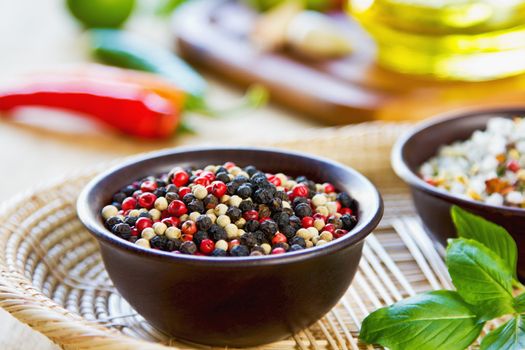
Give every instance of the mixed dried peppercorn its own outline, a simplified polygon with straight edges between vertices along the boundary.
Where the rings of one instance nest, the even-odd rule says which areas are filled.
[[[175,168],[167,174],[148,177],[124,187],[112,196],[112,203],[104,207],[101,212],[107,228],[117,236],[140,246],[180,254],[219,256],[258,256],[296,251],[325,244],[346,234],[357,224],[358,202],[346,192],[338,192],[331,183],[318,184],[303,176],[292,178],[281,173],[275,174],[264,173],[252,166],[241,168],[230,162],[221,165],[210,165],[203,169]]]

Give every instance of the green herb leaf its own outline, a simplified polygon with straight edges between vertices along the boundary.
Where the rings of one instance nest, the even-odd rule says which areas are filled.
[[[500,256],[507,265],[512,274],[516,279],[517,253],[517,246],[515,241],[506,229],[483,218],[466,211],[457,206],[453,206],[451,210],[451,215],[459,236],[468,239],[473,239],[483,244]]]
[[[379,344],[394,350],[462,350],[469,346],[479,335],[483,326],[469,305],[454,291],[432,291],[403,300],[388,307],[379,309],[369,315],[363,322],[360,337],[365,342],[371,344]]]
[[[481,319],[485,321],[506,314],[514,312],[514,302],[512,294],[512,282],[513,278],[511,272],[501,258],[495,253],[484,245],[474,240],[460,238],[458,239],[450,240],[447,250],[446,262],[453,282],[458,292],[465,301],[475,306]]]
[[[523,293],[514,298],[514,306],[516,311],[522,313],[520,312],[525,312],[525,293]]]
[[[524,315],[518,315],[506,323],[486,335],[481,343],[481,350],[516,350],[525,349],[525,332]]]

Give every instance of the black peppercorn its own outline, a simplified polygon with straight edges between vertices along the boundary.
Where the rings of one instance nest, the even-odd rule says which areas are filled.
[[[127,224],[123,223],[119,223],[119,224],[114,225],[111,230],[114,234],[124,239],[128,240],[131,236],[131,227]]]
[[[211,219],[206,215],[200,215],[196,220],[196,224],[199,230],[203,231],[207,231],[211,228],[212,224],[213,224]]]
[[[259,229],[260,223],[256,220],[249,220],[245,223],[244,228],[244,230],[247,232],[254,232]]]
[[[129,185],[125,187],[120,191],[124,193],[129,197],[132,196],[136,189],[137,189],[136,187],[132,185]]]
[[[223,228],[216,224],[212,224],[208,231],[209,235],[216,241],[221,240],[227,240],[228,238],[226,231]]]
[[[256,190],[253,196],[253,200],[258,203],[265,204],[269,203],[273,198],[273,197],[270,191],[266,189],[262,188],[258,188],[260,189]]]
[[[139,219],[136,217],[130,216],[126,216],[128,217],[125,217],[124,222],[125,223],[131,226],[135,226],[136,222]]]
[[[297,237],[294,237],[289,241],[292,246],[294,245],[298,245],[305,249],[306,245],[306,240],[305,242],[304,238],[296,236]]]
[[[127,195],[123,192],[117,192],[113,197],[113,201],[118,203],[122,203],[123,200],[127,198]]]
[[[216,248],[212,251],[211,255],[217,257],[227,256],[227,252],[226,251],[221,249]]]
[[[208,194],[203,200],[203,202],[205,209],[214,209],[219,203],[219,201],[217,197],[216,197],[212,194]]]
[[[312,209],[309,204],[304,203],[300,203],[302,204],[298,204],[295,208],[295,212],[297,216],[302,218],[303,217],[312,215]]]
[[[200,246],[201,242],[205,239],[209,239],[209,238],[208,234],[204,231],[199,231],[195,233],[193,237],[193,240],[197,246]]]
[[[161,188],[167,186],[167,182],[163,179],[160,178],[156,179],[156,183],[158,188]]]
[[[308,199],[305,197],[297,197],[295,198],[294,199],[292,205],[295,208],[297,205],[302,204],[308,204]]]
[[[271,237],[269,237],[263,232],[259,230],[258,230],[254,232],[253,231],[254,236],[256,239],[258,244],[269,243],[271,239]]]
[[[255,206],[255,204],[251,201],[247,200],[243,200],[239,205],[239,209],[240,209],[244,212],[252,210],[254,210]]]
[[[243,184],[237,189],[236,194],[243,199],[246,199],[251,196],[252,192],[252,188],[250,184]]]
[[[226,172],[221,172],[216,175],[216,180],[221,181],[226,184],[230,182],[230,178]]]
[[[295,228],[290,225],[288,225],[280,228],[280,232],[285,235],[286,238],[289,239],[295,236],[295,234],[297,231]]]
[[[186,241],[182,243],[179,249],[180,249],[181,253],[186,254],[192,255],[197,251],[197,247],[193,241]]]
[[[278,212],[272,215],[272,219],[276,222],[280,229],[281,228],[289,225],[289,220],[290,216],[287,213],[283,212]]]
[[[235,222],[241,218],[242,217],[242,213],[241,209],[232,206],[231,208],[230,206],[226,212],[226,214],[229,218],[230,217],[231,222]]]
[[[270,202],[268,205],[273,212],[278,212],[282,211],[282,200],[279,198],[274,197]]]
[[[297,230],[302,227],[301,219],[297,216],[295,215],[291,215],[289,218],[289,223],[293,228]]]
[[[151,213],[150,215],[149,212],[141,212],[140,214],[139,212],[138,218],[145,218],[152,219]]]
[[[356,200],[349,195],[349,194],[345,192],[340,192],[342,193],[337,194],[336,198],[344,208],[345,207],[352,209],[353,212],[356,213],[358,208],[358,204]]]
[[[153,193],[158,197],[164,197],[166,195],[167,191],[164,187],[159,188],[155,189]]]
[[[179,250],[182,243],[182,241],[178,239],[168,239],[168,242],[166,243],[166,247],[168,251],[172,251]]]
[[[291,252],[295,251],[302,250],[305,248],[297,244],[292,244],[290,247],[289,251]]]
[[[169,239],[165,236],[155,236],[150,240],[150,244],[152,248],[154,248],[166,251],[167,249],[168,251],[168,245]]]
[[[255,234],[250,232],[247,232],[240,237],[240,240],[241,244],[251,248],[252,247],[253,247],[258,243]]]
[[[237,190],[240,186],[240,184],[232,181],[227,184],[227,193],[231,196],[235,194]]]
[[[274,196],[277,198],[281,199],[283,201],[289,201],[289,198],[287,194],[285,193],[287,192],[281,191],[276,191]]]
[[[175,200],[179,200],[179,195],[177,193],[171,192],[167,192],[165,196],[165,197],[169,204],[170,203]]]
[[[282,211],[290,216],[294,215],[293,209],[289,208],[283,208],[283,210]]]
[[[276,223],[272,220],[267,220],[260,224],[260,230],[264,232],[267,236],[271,235],[272,237],[278,231],[278,227]]]
[[[250,180],[244,176],[240,175],[236,175],[232,181],[240,185],[244,184]]]
[[[114,206],[119,210],[123,209],[122,208],[122,207],[121,203],[116,202],[112,202],[113,207]]]
[[[203,213],[204,211],[204,205],[202,201],[198,199],[195,199],[193,200],[187,204],[187,209],[188,207],[189,212],[196,212]]]
[[[245,167],[244,170],[250,177],[254,175],[257,171],[257,170],[253,165],[249,165]]]
[[[249,248],[244,245],[241,244],[233,247],[230,252],[231,256],[247,256],[251,253],[250,252]]]
[[[165,188],[167,192],[177,193],[178,191],[178,189],[176,185],[172,184],[168,184]]]
[[[182,199],[183,203],[187,205],[192,201],[196,199],[196,197],[191,193],[187,193]]]
[[[118,216],[114,216],[109,218],[105,221],[106,227],[110,228],[110,229],[114,227],[114,226],[123,222]]]
[[[343,227],[344,229],[349,231],[355,227],[358,221],[357,217],[353,215],[345,214],[346,215],[342,215],[340,219],[342,221]]]

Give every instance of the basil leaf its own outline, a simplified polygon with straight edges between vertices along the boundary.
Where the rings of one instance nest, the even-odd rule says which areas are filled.
[[[471,344],[479,335],[483,326],[469,305],[463,301],[457,292],[444,290],[424,293],[401,301],[390,306],[379,309],[369,315],[363,322],[360,334],[360,339],[369,344],[379,344],[392,350],[463,350]]]
[[[516,278],[517,260],[517,246],[515,241],[506,229],[479,216],[470,213],[457,206],[453,206],[451,210],[451,215],[459,237],[475,240],[483,244],[488,248],[492,250],[503,259],[512,273],[514,278]]]
[[[446,263],[453,282],[458,292],[465,301],[475,306],[481,319],[485,321],[506,314],[514,312],[514,302],[512,294],[512,275],[507,266],[498,255],[484,245],[474,240],[469,240],[462,238],[450,240],[447,250]]]
[[[525,349],[525,332],[524,315],[518,315],[506,323],[486,335],[482,340],[480,350],[516,350]]]
[[[525,312],[525,293],[523,293],[514,298],[514,305],[516,312]]]

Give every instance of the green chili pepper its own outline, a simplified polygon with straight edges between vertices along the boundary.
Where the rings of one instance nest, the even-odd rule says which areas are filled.
[[[193,110],[208,110],[205,98],[205,93],[207,89],[207,84],[204,78],[183,60],[167,49],[149,43],[139,37],[121,30],[113,29],[94,29],[90,31],[91,35],[91,42],[93,55],[98,59],[109,64],[126,68],[145,71],[159,74],[173,83],[188,94],[186,105],[186,109]]]

